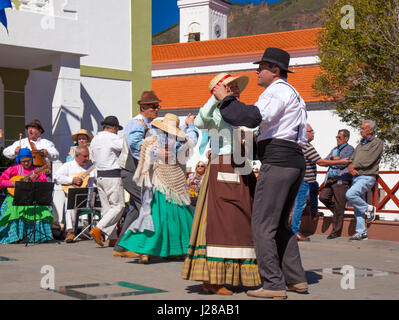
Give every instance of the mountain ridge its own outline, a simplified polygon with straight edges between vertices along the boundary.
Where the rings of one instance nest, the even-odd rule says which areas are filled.
[[[322,10],[326,5],[328,0],[287,0],[274,4],[270,4],[263,2],[257,5],[253,4],[248,4],[232,3],[227,19],[228,23],[227,31],[228,33],[228,38],[268,33],[296,30],[321,27],[322,23]],[[152,45],[176,43],[179,43],[179,22],[166,29],[153,35]]]

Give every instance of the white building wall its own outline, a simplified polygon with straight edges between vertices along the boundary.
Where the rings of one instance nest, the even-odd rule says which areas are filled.
[[[85,106],[82,121],[82,127],[94,133],[94,134],[102,130],[101,122],[106,116],[113,115],[117,117],[121,126],[125,127],[126,125],[132,117],[131,102],[131,81],[126,81],[116,80],[88,77],[81,77],[81,95]]]
[[[58,51],[66,53],[81,54],[87,53],[86,39],[87,37],[87,30],[86,26],[87,18],[90,14],[90,10],[87,6],[87,1],[78,1],[68,5],[68,1],[62,0],[52,0],[49,10],[42,12],[35,10],[36,5],[32,5],[32,9],[20,10],[11,10],[7,9],[7,16],[9,33],[4,32],[0,32],[0,44],[4,44],[14,46],[27,47],[53,51]],[[33,4],[36,1],[29,1]]]
[[[51,140],[52,138],[52,115],[49,111],[52,107],[53,95],[54,97],[52,73],[50,72],[31,70],[25,86],[25,119],[27,123],[34,119],[39,119],[44,127],[45,131],[42,137]]]
[[[209,39],[211,40],[216,39],[220,39],[227,38],[227,17],[229,9],[229,5],[219,1],[210,4],[210,11],[209,15],[210,19]],[[217,24],[220,28],[220,36],[216,36],[215,29],[215,28]]]
[[[126,70],[131,70],[131,0],[125,0],[112,1],[106,0],[85,0],[89,2],[89,14],[87,18],[88,48],[88,55],[81,58],[81,65],[93,66],[107,68]]]
[[[209,12],[206,6],[201,7],[185,7],[180,9],[180,32],[179,30],[180,38],[180,42],[188,42],[189,27],[193,23],[198,23],[200,32],[200,41],[209,39],[208,31],[209,19]]]

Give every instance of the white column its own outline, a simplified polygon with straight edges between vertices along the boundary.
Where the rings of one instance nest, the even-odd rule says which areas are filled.
[[[81,128],[81,121],[83,113],[83,103],[81,99],[80,64],[80,56],[63,54],[55,57],[52,66],[53,83],[54,91],[52,106],[52,140],[60,154],[60,157],[58,161],[53,162],[53,174],[65,159],[70,147],[73,143],[70,137],[72,133],[74,133]],[[63,217],[63,209],[65,196],[61,186],[55,184],[53,197],[54,207],[53,213],[55,221],[61,222]]]
[[[81,99],[80,66],[80,57],[72,55],[65,55],[56,56],[53,63],[53,73],[54,93],[52,105],[52,127],[53,141],[60,154],[60,160],[64,162],[70,147],[73,143],[70,138],[71,134],[80,129],[83,112],[83,103]]]

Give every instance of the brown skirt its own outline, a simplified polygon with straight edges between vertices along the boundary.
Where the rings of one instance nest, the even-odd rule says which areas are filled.
[[[234,168],[229,164],[224,164],[219,156],[219,163],[208,166],[203,179],[194,217],[189,247],[181,275],[183,279],[204,281],[213,284],[225,284],[251,286],[258,286],[261,282],[253,246],[251,228],[251,213],[253,194],[255,187],[256,179],[253,174],[246,176],[234,177]]]

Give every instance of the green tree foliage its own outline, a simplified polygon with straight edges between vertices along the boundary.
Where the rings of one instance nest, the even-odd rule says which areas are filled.
[[[329,2],[323,12],[323,29],[318,36],[319,55],[321,62],[322,73],[316,78],[313,88],[321,95],[332,101],[336,104],[336,110],[342,120],[354,127],[359,128],[362,119],[371,119],[376,122],[378,136],[385,141],[385,159],[392,161],[399,152],[399,25],[398,16],[399,0],[337,0]],[[346,5],[350,5],[354,9],[352,21],[350,11],[340,10]]]

